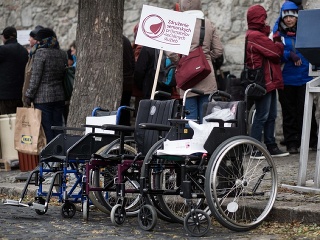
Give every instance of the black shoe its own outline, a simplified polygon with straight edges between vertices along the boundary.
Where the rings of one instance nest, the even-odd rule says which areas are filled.
[[[299,152],[297,147],[293,146],[289,147],[287,147],[287,151],[291,154],[297,154]]]
[[[272,157],[281,157],[288,156],[289,154],[289,152],[284,152],[279,149],[278,146],[275,146],[268,148],[268,150],[270,153]]]
[[[251,159],[260,160],[266,159],[264,158],[266,157],[262,154],[263,153],[257,150],[256,151],[252,151],[251,155],[250,156]]]

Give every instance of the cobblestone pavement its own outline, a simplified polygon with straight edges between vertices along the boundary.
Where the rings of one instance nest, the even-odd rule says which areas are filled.
[[[131,217],[126,220],[122,226],[113,226],[108,215],[97,211],[91,211],[88,222],[82,221],[82,212],[77,212],[75,216],[71,219],[66,219],[61,216],[59,206],[51,206],[45,215],[37,215],[34,210],[27,208],[19,208],[4,205],[0,202],[0,239],[91,239],[180,239],[197,239],[187,235],[183,228],[183,225],[170,223],[158,220],[156,227],[153,231],[145,231],[140,228],[136,217]],[[240,233],[231,231],[223,227],[215,222],[207,235],[200,239],[235,239],[239,240],[264,239],[280,239],[279,235],[271,234],[266,234],[262,235],[258,232],[244,232]]]
[[[187,239],[191,239],[184,230],[182,225],[169,223],[159,220],[155,228],[152,232],[147,232],[140,229],[137,218],[128,218],[122,226],[116,227],[111,223],[109,215],[98,211],[94,211],[90,212],[89,221],[84,223],[81,212],[77,212],[75,216],[71,219],[62,218],[60,211],[62,206],[49,205],[48,212],[44,215],[37,215],[34,210],[27,208],[8,206],[0,202],[0,239],[102,239]],[[298,179],[299,163],[299,154],[281,158],[274,158],[278,173],[279,189],[277,198],[273,209],[269,215],[267,220],[283,222],[297,221],[307,223],[320,223],[320,195],[312,193],[298,192],[282,187],[282,184],[295,185]],[[242,233],[233,232],[221,226],[217,223],[214,223],[209,233],[202,239],[281,239],[281,237],[274,235],[262,235],[255,231]],[[8,172],[0,172],[0,201],[4,195],[18,197],[25,182],[17,182],[17,177],[28,176],[29,172],[20,172],[20,169]],[[313,179],[315,166],[316,152],[309,152],[307,179]]]

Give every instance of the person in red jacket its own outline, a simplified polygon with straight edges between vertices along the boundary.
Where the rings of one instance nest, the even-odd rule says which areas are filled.
[[[264,135],[264,142],[272,157],[280,157],[289,155],[289,153],[281,151],[275,141],[274,130],[275,132],[275,122],[277,115],[277,89],[283,89],[283,83],[281,71],[281,57],[285,48],[278,37],[273,40],[269,39],[270,27],[266,22],[267,16],[266,10],[260,5],[254,5],[249,8],[247,12],[247,17],[248,29],[246,33],[247,43],[246,60],[246,65],[250,68],[258,68],[264,66],[265,81],[267,93],[261,98],[255,100],[256,111],[251,130],[251,136],[257,140],[262,141],[262,132]],[[252,158],[259,159],[265,158],[259,153],[252,154]]]

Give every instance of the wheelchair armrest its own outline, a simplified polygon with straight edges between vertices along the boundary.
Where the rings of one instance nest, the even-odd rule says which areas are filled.
[[[74,131],[85,131],[85,128],[81,127],[83,128],[70,127],[60,126],[51,126],[51,129],[54,130],[61,130],[65,131],[69,130]]]
[[[232,119],[225,121],[221,119],[215,119],[211,118],[213,119],[209,118],[211,119],[206,119],[207,122],[217,122],[219,123],[219,127],[224,127],[224,124],[227,123],[237,123],[237,120],[236,119]]]
[[[135,128],[130,126],[122,125],[109,124],[105,124],[101,126],[101,129],[106,130],[110,130],[123,132],[127,131],[134,132],[135,130]]]
[[[189,120],[190,119],[168,119],[169,122],[173,124],[182,124],[180,125],[184,124],[187,124]]]
[[[172,127],[167,125],[161,124],[145,123],[140,123],[139,126],[139,128],[144,129],[150,130],[165,131],[169,131],[171,128]]]

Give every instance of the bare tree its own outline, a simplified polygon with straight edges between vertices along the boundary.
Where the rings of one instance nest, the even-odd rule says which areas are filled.
[[[85,117],[91,114],[93,108],[99,106],[112,110],[116,109],[120,104],[122,88],[122,44],[123,22],[124,0],[109,0],[105,1],[97,0],[79,0],[77,34],[76,38],[77,58],[76,74],[73,93],[71,100],[68,121],[68,126],[79,127],[85,123]]]

